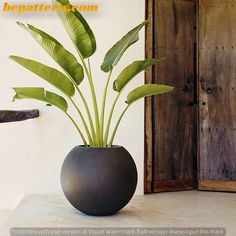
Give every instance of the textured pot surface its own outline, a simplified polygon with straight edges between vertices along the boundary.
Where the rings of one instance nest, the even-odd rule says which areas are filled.
[[[137,170],[134,162],[131,156],[126,149],[120,146],[114,146],[110,148],[89,148],[81,146],[77,146],[69,152],[63,164],[61,172],[61,182],[64,193],[69,202],[77,209],[86,214],[98,216],[110,215],[115,213],[124,207],[131,199],[135,191],[137,183]]]

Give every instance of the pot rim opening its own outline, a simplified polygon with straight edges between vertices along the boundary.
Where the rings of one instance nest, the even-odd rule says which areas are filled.
[[[123,148],[123,146],[119,145],[113,145],[110,147],[93,147],[82,145],[78,145],[77,147],[88,149],[102,149],[100,150],[105,149],[109,150],[110,149]]]

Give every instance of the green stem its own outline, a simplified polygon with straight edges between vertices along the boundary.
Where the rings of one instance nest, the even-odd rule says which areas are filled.
[[[88,105],[83,95],[83,94],[79,88],[77,84],[71,75],[62,67],[61,67],[67,75],[70,80],[73,84],[80,96],[80,98],[81,98],[86,110],[87,115],[89,120],[90,127],[92,134],[93,141],[96,146],[97,143],[96,136],[93,123],[90,111],[88,107]]]
[[[88,77],[91,91],[93,103],[94,110],[95,116],[96,127],[97,137],[98,142],[99,146],[102,145],[102,140],[99,139],[100,135],[99,117],[98,106],[96,95],[93,82],[92,77],[92,75],[90,65],[90,61],[88,57],[88,61],[89,71],[88,71],[87,67],[85,67],[87,72],[86,72]],[[84,61],[84,66],[86,66],[85,62]]]
[[[108,147],[111,147],[113,143],[114,139],[115,136],[120,123],[125,113],[129,107],[131,105],[127,105],[125,109],[124,109],[117,122],[114,128],[113,132],[111,136],[110,143],[109,141]]]
[[[98,145],[99,146],[101,145],[100,136],[99,118],[98,107],[96,95],[92,78],[91,72],[89,59],[88,58],[89,70],[85,62],[83,57],[79,51],[78,49],[77,51],[78,53],[84,68],[89,82],[91,92],[93,103],[95,119],[96,126],[96,130]]]
[[[80,117],[85,129],[87,136],[88,137],[90,146],[93,146],[93,143],[92,138],[90,134],[90,132],[83,116],[83,115],[80,110],[71,97],[68,97],[68,98],[74,106],[76,109]]]
[[[90,111],[88,107],[88,105],[84,97],[82,92],[78,87],[77,85],[76,88],[84,104],[87,114],[89,121],[91,131],[93,140],[93,142],[96,146],[98,143],[94,127]]]
[[[120,97],[122,90],[117,94],[117,95],[113,103],[109,113],[107,124],[105,132],[104,141],[103,145],[104,144],[106,147],[107,145],[108,138],[110,126],[111,125],[111,121],[115,106],[117,102],[119,97]]]
[[[66,115],[72,122],[76,128],[79,133],[82,140],[85,146],[89,146],[88,145],[84,137],[84,136],[76,123],[72,117],[66,112],[64,112]]]
[[[65,72],[70,80],[73,84],[80,96],[80,98],[81,98],[86,110],[87,115],[89,120],[90,128],[92,133],[93,139],[94,144],[96,145],[97,142],[96,137],[96,136],[93,123],[90,111],[88,107],[88,105],[84,97],[82,92],[79,88],[77,84],[73,78],[67,71],[62,68]]]
[[[102,104],[100,116],[100,136],[101,134],[100,139],[103,141],[105,140],[103,140],[103,136],[104,122],[105,108],[107,93],[109,83],[111,78],[112,70],[111,70],[108,77],[107,82],[106,82],[103,94]],[[105,143],[103,142],[102,146],[103,145],[104,146],[105,145],[106,147],[106,141]]]

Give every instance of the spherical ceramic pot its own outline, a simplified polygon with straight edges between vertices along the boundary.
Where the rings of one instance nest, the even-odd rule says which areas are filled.
[[[75,208],[84,213],[89,215],[100,216],[110,215],[115,213],[124,207],[131,199],[135,191],[137,183],[137,170],[134,162],[131,156],[127,150],[121,146],[114,146],[110,148],[92,148],[81,146],[77,146],[69,152],[63,164],[61,171],[61,182],[63,191],[67,199]]]

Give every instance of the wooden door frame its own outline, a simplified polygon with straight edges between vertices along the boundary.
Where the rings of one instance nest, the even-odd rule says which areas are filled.
[[[152,97],[149,97],[145,98],[145,115],[144,136],[145,134],[144,141],[144,193],[148,193],[152,192],[152,188],[153,170],[152,165],[153,167],[153,150],[152,152],[153,146],[153,99]],[[145,31],[145,58],[153,58],[153,46],[154,42],[153,31],[153,0],[145,0],[145,11],[146,9],[145,15],[145,19],[151,19],[152,22],[146,26]],[[151,67],[145,71],[145,83],[152,83],[153,81],[153,67]]]

